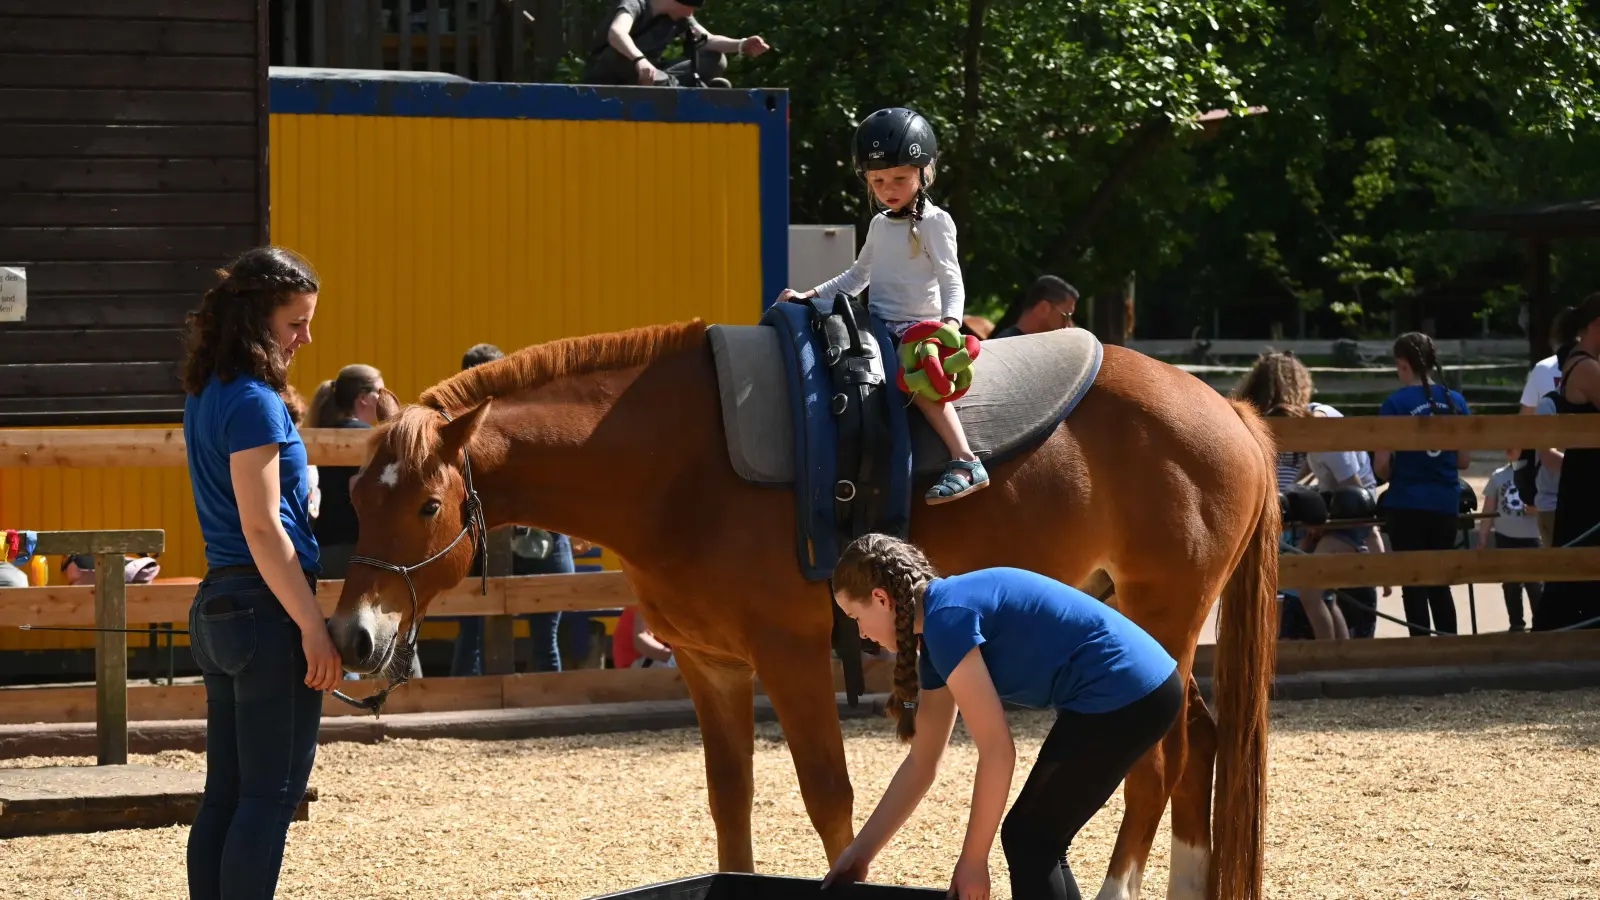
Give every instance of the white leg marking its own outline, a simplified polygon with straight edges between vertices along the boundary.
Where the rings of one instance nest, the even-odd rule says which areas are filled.
[[[1096,896],[1096,900],[1138,900],[1142,881],[1142,869],[1136,865],[1130,871],[1119,877],[1112,877],[1108,875],[1102,887]]]
[[[1172,847],[1168,894],[1168,900],[1204,900],[1208,878],[1209,848],[1203,845],[1193,845],[1174,838]]]
[[[398,482],[398,463],[390,462],[383,470],[380,475],[380,482],[384,485],[391,488],[395,487]]]

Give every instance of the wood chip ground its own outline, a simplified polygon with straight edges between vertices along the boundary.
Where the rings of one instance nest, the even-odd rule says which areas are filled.
[[[1552,694],[1494,693],[1419,699],[1288,702],[1274,706],[1266,895],[1287,900],[1535,898],[1558,900],[1600,897],[1600,850],[1593,839],[1600,812],[1600,690]],[[400,741],[379,745],[338,744],[322,747],[313,778],[321,793],[310,822],[292,825],[278,897],[324,900],[383,898],[581,898],[716,869],[716,858],[697,731],[682,731],[510,742]],[[186,827],[0,840],[0,898],[183,898]],[[872,880],[943,887],[961,841],[976,754],[959,728],[939,780],[907,826],[875,864]],[[763,726],[756,742],[755,856],[760,871],[818,877],[826,870],[822,850],[805,814],[786,746],[777,726]],[[845,723],[858,828],[903,756],[886,721]],[[1100,887],[1121,812],[1120,791],[1080,836],[1071,856],[1086,896]],[[1018,716],[1018,790],[1050,721],[1044,714]],[[1143,897],[1166,897],[1168,832],[1164,821],[1146,876]],[[195,772],[204,768],[201,755],[174,751],[136,760]],[[1003,857],[997,845],[990,861],[996,897],[1009,897]],[[38,758],[0,762],[7,766],[93,762]]]

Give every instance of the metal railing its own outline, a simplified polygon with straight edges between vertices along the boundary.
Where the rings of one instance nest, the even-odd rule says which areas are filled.
[[[523,82],[552,79],[559,59],[568,41],[560,0],[272,0],[271,10],[271,55],[274,66],[444,72],[475,80]]]

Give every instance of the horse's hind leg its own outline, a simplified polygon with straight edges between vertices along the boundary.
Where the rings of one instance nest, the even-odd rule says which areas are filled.
[[[1178,783],[1172,795],[1172,842],[1168,894],[1169,900],[1199,900],[1208,896],[1208,871],[1211,842],[1210,818],[1212,806],[1213,770],[1217,749],[1216,724],[1200,693],[1198,684],[1191,673],[1189,678],[1184,716],[1187,721],[1187,758]]]
[[[1137,900],[1140,894],[1145,867],[1163,812],[1185,772],[1194,711],[1192,705],[1197,693],[1188,693],[1185,708],[1162,741],[1143,756],[1128,773],[1124,781],[1125,811],[1105,879],[1096,900]],[[1132,583],[1119,580],[1116,584],[1120,610],[1146,630],[1177,660],[1181,677],[1192,683],[1193,648],[1191,631],[1198,627],[1187,613],[1195,613],[1203,621],[1204,611],[1195,600],[1187,611],[1179,608],[1195,592],[1172,586]]]
[[[752,669],[743,662],[711,655],[688,647],[676,648],[674,656],[691,695],[701,729],[710,808],[717,835],[719,872],[754,872],[751,824],[754,787],[753,779],[754,722]]]
[[[763,688],[773,704],[793,757],[802,797],[813,824],[822,841],[830,866],[853,839],[853,793],[843,746],[833,682],[832,655],[826,633],[817,639],[788,637],[754,648],[753,655]]]

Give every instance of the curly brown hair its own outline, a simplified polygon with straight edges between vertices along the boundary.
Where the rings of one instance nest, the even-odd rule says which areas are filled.
[[[919,693],[917,666],[917,640],[914,627],[917,611],[928,585],[938,574],[921,549],[910,543],[885,534],[869,533],[853,541],[840,556],[832,574],[833,591],[846,593],[859,602],[867,601],[874,589],[882,589],[893,599],[897,652],[889,714],[897,720],[897,733],[902,741],[910,741],[915,733],[915,714]]]
[[[1313,383],[1309,371],[1292,352],[1267,351],[1261,354],[1233,393],[1233,398],[1249,402],[1261,415],[1300,417],[1307,415],[1313,391]]]
[[[290,416],[291,422],[298,427],[303,423],[307,407],[304,398],[293,385],[287,385],[280,393]]]
[[[274,311],[297,294],[319,292],[318,277],[308,262],[292,251],[272,245],[248,250],[224,268],[216,271],[219,282],[205,294],[199,309],[187,314],[186,352],[183,368],[183,386],[190,395],[200,395],[213,374],[228,382],[241,375],[257,377],[281,393],[287,386],[287,363],[271,332],[270,317]]]

